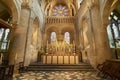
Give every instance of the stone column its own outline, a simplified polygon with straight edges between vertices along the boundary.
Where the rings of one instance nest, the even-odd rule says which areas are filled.
[[[93,6],[88,8],[89,12],[90,20],[90,25],[89,25],[91,29],[91,33],[92,37],[91,35],[92,38],[90,44],[92,44],[93,51],[91,52],[94,52],[90,54],[94,54],[91,56],[94,56],[94,61],[93,59],[94,63],[94,66],[97,66],[97,64],[102,63],[107,59],[110,59],[112,54],[111,53],[110,51],[108,38],[107,33],[107,25],[106,27],[102,24],[102,20],[100,15],[100,11],[98,5],[93,5]]]
[[[29,18],[28,28],[27,29],[26,36],[26,40],[24,54],[24,66],[28,66],[30,64],[31,60],[31,58],[34,56],[32,56],[34,48],[35,49],[31,42],[32,42],[32,38],[33,30],[32,32],[33,24],[33,19]],[[31,14],[32,14],[32,13],[31,12]]]
[[[10,45],[11,49],[10,48],[9,62],[10,64],[14,64],[19,62],[24,61],[24,57],[25,53],[26,43],[27,33],[29,25],[30,13],[30,9],[28,5],[28,3],[24,2],[23,1],[21,8],[22,6],[20,16],[20,21],[16,27],[13,35],[13,39],[10,41],[12,41]],[[18,60],[15,60],[15,56],[17,53],[17,58],[16,59]]]

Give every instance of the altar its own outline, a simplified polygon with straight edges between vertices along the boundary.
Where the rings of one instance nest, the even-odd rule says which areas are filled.
[[[79,58],[78,54],[75,53],[75,46],[74,42],[71,44],[66,43],[63,39],[63,41],[57,41],[57,39],[54,43],[50,44],[49,45],[47,41],[46,52],[46,54],[44,55],[42,55],[42,63],[45,64],[78,64],[79,60]]]
[[[54,54],[56,55],[52,54],[46,54],[48,55],[43,55],[42,58],[43,58],[42,63],[45,64],[78,64],[79,58],[80,57],[76,54],[62,55],[58,55]]]

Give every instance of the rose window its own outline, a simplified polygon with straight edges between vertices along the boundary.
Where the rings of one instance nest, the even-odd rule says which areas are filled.
[[[59,6],[55,6],[53,10],[53,16],[68,16],[68,11],[69,11],[67,7],[62,5],[57,5]]]

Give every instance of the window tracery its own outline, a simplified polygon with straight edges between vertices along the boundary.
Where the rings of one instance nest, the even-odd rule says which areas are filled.
[[[56,34],[57,33],[53,32],[51,34],[51,44],[55,42],[56,38]]]
[[[55,6],[53,9],[53,16],[68,16],[69,12],[69,11],[67,7],[60,4],[60,5]]]
[[[120,20],[118,16],[114,13],[117,13],[113,11],[114,12],[111,12],[110,16],[108,18],[111,22],[107,27],[107,31],[109,40],[110,48],[120,48],[120,40],[119,42],[120,38],[120,31],[119,33],[120,29],[120,21],[118,20]]]
[[[64,37],[66,43],[70,44],[70,33],[69,32],[65,32]]]

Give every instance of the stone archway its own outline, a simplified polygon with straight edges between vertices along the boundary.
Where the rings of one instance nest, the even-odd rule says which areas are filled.
[[[18,8],[17,10],[18,7],[15,1],[13,0],[9,0],[11,1],[6,1],[6,4],[10,10],[12,19],[12,22],[11,22],[15,28],[16,27],[16,23],[17,25],[19,21],[19,16],[20,16]]]
[[[107,0],[104,7],[103,8],[102,19],[103,17],[103,26],[104,28],[105,26],[106,30],[107,33],[107,29],[108,26],[111,22],[108,18],[110,15],[112,11],[114,11],[115,8],[119,5],[120,5],[120,1],[118,0],[109,0],[111,1]],[[115,50],[117,49],[114,49],[110,48],[110,50],[113,54],[113,58],[118,58],[119,53],[118,55],[118,53],[119,49]],[[111,45],[109,44],[108,44],[109,46]],[[108,38],[109,40],[109,35]],[[113,39],[113,41],[114,41],[114,40]]]
[[[8,12],[8,14],[7,15],[10,15],[6,17],[6,16],[5,17],[6,19],[5,19],[5,22],[8,22],[9,24],[11,24],[12,27],[16,27],[17,25],[18,18],[19,16],[18,16],[18,10],[17,10],[17,6],[15,6],[15,3],[14,0],[9,0],[9,1],[0,1],[1,4],[3,5],[5,10],[4,11]],[[10,38],[10,44],[9,45],[10,47],[9,47],[9,51],[7,56],[8,56],[8,61],[9,61],[9,64],[15,64],[15,58],[14,57],[16,57],[16,55],[17,53],[15,52],[15,49],[12,48],[17,46],[14,46],[14,43],[18,41],[15,41],[15,38],[14,38],[15,37],[15,34],[13,34],[14,33],[14,30],[12,30],[12,33]],[[2,15],[4,17],[4,15],[6,15],[6,13],[4,13],[4,15]],[[2,18],[1,18],[2,19]],[[3,20],[4,20],[4,19]],[[7,23],[6,23],[7,24]],[[14,42],[13,42],[14,41]]]
[[[102,16],[103,20],[103,25],[106,27],[109,23],[109,22],[108,18],[110,14],[113,10],[114,8],[115,10],[115,8],[119,3],[120,5],[120,1],[118,0],[107,0],[104,7],[103,8]]]

